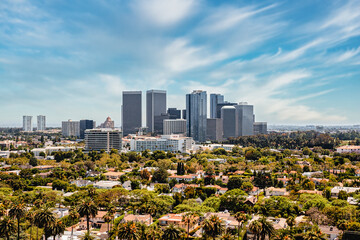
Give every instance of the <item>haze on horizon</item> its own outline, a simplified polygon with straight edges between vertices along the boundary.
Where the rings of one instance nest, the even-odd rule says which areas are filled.
[[[245,101],[255,106],[256,121],[266,121],[270,124],[358,124],[360,117],[359,105],[360,93],[360,1],[316,1],[312,0],[296,1],[287,0],[275,2],[269,1],[143,0],[125,1],[117,0],[69,1],[1,0],[0,8],[0,126],[22,126],[22,115],[46,115],[48,126],[59,126],[62,120],[94,119],[99,125],[109,115],[115,122],[116,126],[120,125],[121,94],[123,90],[143,90],[143,106],[145,110],[145,91],[149,89],[167,89],[169,107],[185,108],[185,94],[195,89],[207,90],[208,98],[210,93],[220,93],[225,95],[225,100],[233,102]]]

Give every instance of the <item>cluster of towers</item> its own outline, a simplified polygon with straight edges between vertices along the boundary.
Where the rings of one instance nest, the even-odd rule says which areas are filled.
[[[29,132],[33,131],[32,116],[23,116],[23,131]],[[46,117],[42,115],[38,115],[40,116],[37,116],[37,131],[42,131],[46,130]]]

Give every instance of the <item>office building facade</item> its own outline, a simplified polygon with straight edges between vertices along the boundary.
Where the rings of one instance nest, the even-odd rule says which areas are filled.
[[[163,135],[160,137],[146,137],[135,139],[131,139],[130,142],[130,150],[133,151],[141,152],[145,150],[150,150],[148,151],[153,152],[157,150],[168,152],[186,152],[192,149],[193,143],[193,139],[190,137],[184,137],[177,135]]]
[[[181,134],[186,135],[186,120],[184,119],[167,119],[163,121],[163,133],[164,135]]]
[[[142,126],[142,92],[140,91],[124,91],[122,94],[122,127],[124,136],[127,136],[129,134],[135,134]]]
[[[169,115],[169,119],[181,119],[181,110],[179,110],[176,108],[168,108],[167,113]]]
[[[216,118],[221,118],[221,109],[225,106],[233,106],[237,105],[237,103],[225,102],[221,103],[218,103],[216,106]]]
[[[186,109],[183,109],[182,112],[182,119],[186,119]]]
[[[246,103],[239,103],[239,104],[235,106],[237,115],[237,136],[250,136],[254,134],[254,116],[253,105],[249,105]]]
[[[218,104],[224,103],[224,96],[220,94],[210,94],[210,118],[214,119],[215,118],[219,118],[216,111],[217,107],[217,103]]]
[[[46,117],[42,115],[38,115],[37,118],[37,131],[42,131],[46,130]]]
[[[62,124],[62,135],[65,137],[69,137],[73,136],[76,137],[80,137],[80,123],[79,121],[75,121],[69,120],[67,121],[63,121]]]
[[[80,120],[80,138],[83,139],[85,138],[85,130],[90,129],[96,128],[95,127],[95,122],[92,120]]]
[[[157,121],[161,121],[162,117],[166,115],[167,114],[166,109],[167,111],[166,104],[166,91],[160,90],[148,90],[146,93],[146,120],[147,124],[148,132],[161,133],[162,131],[162,122],[157,124],[155,124],[155,118],[157,118]]]
[[[23,116],[23,131],[29,132],[33,131],[32,126],[32,116]]]
[[[223,135],[224,139],[227,139],[231,137],[233,138],[238,136],[237,122],[237,118],[236,109],[234,106],[225,106],[221,108],[221,118],[223,121]]]
[[[223,120],[219,118],[210,118],[208,119],[207,120],[207,140],[221,142],[223,139]]]
[[[191,93],[186,95],[186,109],[187,131],[187,136],[192,137],[195,141],[200,142],[204,142],[206,139],[206,134],[207,126],[206,128],[207,120],[207,95],[206,91],[196,90]]]
[[[268,134],[267,129],[267,122],[254,122],[254,135],[264,134]]]
[[[121,131],[113,129],[88,129],[86,130],[85,131],[85,151],[99,151],[104,150],[108,153],[113,149],[115,149],[119,151],[122,149],[122,135]]]

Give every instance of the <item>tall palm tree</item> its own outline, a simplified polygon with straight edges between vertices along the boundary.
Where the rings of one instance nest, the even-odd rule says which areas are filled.
[[[26,213],[26,220],[28,220],[30,224],[30,240],[32,239],[33,227],[35,219],[35,211],[32,209]]]
[[[249,226],[249,230],[255,235],[255,239],[258,240],[259,240],[260,235],[262,230],[262,224],[257,220],[255,220],[251,222]]]
[[[205,220],[203,224],[203,228],[205,235],[211,237],[215,240],[217,236],[221,234],[224,230],[224,227],[222,221],[219,217],[215,215],[211,215],[210,218]]]
[[[172,224],[170,224],[170,225],[166,227],[163,233],[162,238],[163,239],[172,240],[176,240],[181,239],[182,234],[182,230],[179,228]]]
[[[71,207],[69,213],[69,215],[68,216],[72,223],[73,223],[76,221],[77,223],[80,216],[79,214],[74,207]],[[74,224],[72,224],[71,229],[71,240],[73,239],[73,229]]]
[[[189,239],[189,237],[190,227],[196,223],[195,215],[193,213],[189,213],[184,215],[183,215],[182,219],[182,223],[183,221],[187,227],[187,239]]]
[[[241,233],[240,229],[244,221],[245,222],[247,219],[247,215],[245,213],[241,212],[237,212],[234,216],[235,218],[238,222],[238,238],[240,238],[240,231]]]
[[[49,208],[43,208],[45,209],[40,209],[36,212],[34,220],[35,220],[35,224],[36,224],[38,228],[44,228],[45,232],[45,237],[46,239],[50,236],[48,236],[48,232],[45,230],[48,229],[56,220],[54,214],[51,212]],[[38,235],[37,238],[38,240]]]
[[[16,229],[16,225],[14,221],[14,220],[9,217],[5,216],[1,221],[0,219],[0,236],[4,237],[7,239],[5,240],[10,240],[10,237],[11,233],[15,232],[17,228]]]
[[[161,237],[163,233],[161,229],[161,228],[156,225],[152,225],[148,227],[147,227],[145,231],[145,239],[148,240],[156,240],[161,239]]]
[[[86,217],[87,225],[87,232],[90,233],[90,226],[89,228],[90,217],[95,217],[98,211],[98,208],[93,201],[89,198],[87,198],[79,205],[78,209],[78,213],[79,213],[81,217]]]
[[[64,233],[66,227],[62,220],[58,219],[52,224],[46,228],[46,230],[48,233],[48,235],[53,236],[53,240],[56,240],[56,236],[60,235]]]
[[[270,236],[274,234],[275,230],[273,224],[270,222],[264,217],[259,220],[259,221],[261,224],[261,234],[260,232],[261,238],[263,240],[265,240],[266,236],[268,236],[270,240]]]
[[[131,222],[121,223],[118,225],[117,234],[120,239],[131,240],[139,240],[140,238],[139,230],[138,227],[135,222],[129,221]]]
[[[108,211],[103,217],[103,219],[108,226],[108,235],[110,231],[110,223],[114,217],[115,216],[111,215]]]
[[[17,219],[17,240],[20,240],[20,224],[21,218],[25,217],[26,213],[25,203],[14,203],[11,207],[9,211],[9,216]]]

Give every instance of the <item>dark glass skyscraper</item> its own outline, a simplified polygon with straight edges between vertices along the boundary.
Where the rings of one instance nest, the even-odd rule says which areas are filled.
[[[187,135],[192,138],[196,141],[200,142],[204,142],[206,140],[207,120],[207,95],[206,91],[196,90],[191,93],[186,95],[186,109],[187,131]]]
[[[224,96],[220,94],[210,94],[210,118],[220,118],[217,114],[217,104],[225,103],[224,102]]]
[[[148,132],[151,132],[162,133],[162,120],[166,114],[166,91],[162,90],[148,90],[146,94],[146,120],[147,124]],[[158,119],[156,120],[157,124],[155,124],[155,119]]]
[[[122,96],[122,121],[123,135],[126,136],[129,134],[135,134],[142,126],[142,92],[140,91],[123,91]]]
[[[181,110],[179,110],[176,108],[168,108],[167,112],[169,116],[169,119],[181,119]]]
[[[94,125],[94,121],[92,120],[80,120],[80,138],[83,139],[85,138],[85,130],[89,129],[93,129],[95,127]]]

